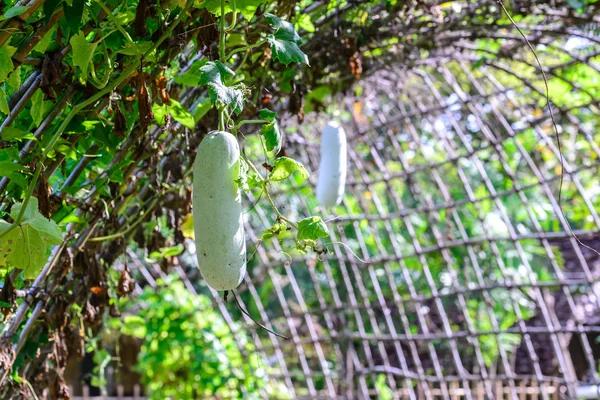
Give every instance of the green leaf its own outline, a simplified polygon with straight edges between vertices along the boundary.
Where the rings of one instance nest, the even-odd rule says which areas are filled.
[[[276,112],[268,109],[261,109],[259,112],[259,117],[269,122],[273,122],[274,121],[276,116]]]
[[[153,104],[153,111],[155,119],[159,125],[165,125],[165,119],[167,114],[172,116],[174,120],[180,123],[184,126],[190,129],[194,129],[195,125],[194,117],[187,109],[174,99],[170,99],[171,103],[170,105],[164,104],[163,105]]]
[[[234,76],[236,74],[218,60],[214,62],[210,62],[200,68],[201,75],[200,84],[208,86],[211,101],[219,110],[229,106],[234,112],[238,114],[243,110],[244,102],[244,93],[242,84],[230,87],[225,84],[225,78]]]
[[[16,51],[16,47],[11,46],[7,44],[3,45],[5,46],[0,47],[0,82],[5,81],[9,74],[14,70],[14,66],[11,57]]]
[[[327,227],[320,217],[313,216],[304,219],[298,222],[298,231],[296,239],[296,248],[301,252],[306,252],[307,247],[309,247],[316,251],[319,251],[316,246],[319,239],[331,236],[330,235]]]
[[[313,33],[316,29],[311,20],[311,18],[309,14],[301,14],[297,20],[295,24],[296,28],[302,29],[309,33]]]
[[[193,215],[191,214],[187,214],[189,215],[185,216],[181,225],[181,231],[183,235],[185,238],[189,238],[193,240],[195,240],[194,224]]]
[[[177,75],[173,78],[174,82],[180,84],[187,86],[198,86],[202,77],[202,74],[200,70],[201,67],[208,63],[208,58],[203,58],[199,60],[195,60],[190,67],[186,71],[181,74]]]
[[[27,6],[14,6],[10,8],[4,13],[4,18],[8,19],[22,15],[29,7]]]
[[[178,122],[182,125],[190,129],[194,129],[195,125],[195,120],[191,113],[177,101],[171,98],[171,103],[168,107],[168,111],[171,116]]]
[[[269,122],[269,123],[263,125],[261,129],[260,133],[265,139],[266,147],[268,151],[274,151],[277,153],[281,148],[282,140],[282,136],[280,131],[278,122],[276,118],[276,112],[266,109],[260,109],[259,114],[260,118],[265,120]]]
[[[64,15],[70,30],[71,36],[78,32],[81,24],[85,3],[85,0],[73,0],[72,5],[66,4],[63,5]]]
[[[37,276],[47,261],[50,248],[62,242],[62,232],[55,222],[47,219],[38,212],[38,198],[31,197],[24,214],[24,218],[18,228],[0,239],[0,267],[7,268],[18,268],[24,270],[24,277],[31,280]],[[10,214],[15,220],[23,204],[18,204],[13,206]],[[0,234],[9,229],[12,225],[0,219]]]
[[[158,262],[163,259],[170,257],[176,256],[182,253],[185,249],[182,243],[172,247],[168,247],[160,248],[159,251],[153,251],[144,259],[148,262],[154,263]]]
[[[71,213],[59,220],[58,225],[61,226],[66,226],[70,223],[85,224],[87,223],[87,220],[81,217],[80,217],[73,213]]]
[[[298,233],[296,236],[296,249],[297,249],[304,253],[307,247],[311,247],[313,250],[317,250],[316,247],[318,239],[329,237],[329,230],[321,218],[322,217],[311,217],[305,218],[298,223]]]
[[[264,180],[259,177],[256,173],[250,172],[246,164],[242,164],[240,169],[240,173],[239,177],[236,181],[243,192],[248,192],[255,188],[263,186]]]
[[[128,315],[124,317],[124,322],[121,329],[121,332],[126,335],[131,336],[142,339],[146,336],[147,331],[146,322],[143,318],[135,315]]]
[[[266,38],[271,45],[273,54],[273,58],[278,60],[286,65],[292,62],[300,62],[309,65],[308,57],[302,52],[298,46],[302,44],[302,40],[291,23],[281,19],[272,14],[265,13],[265,17],[270,25],[276,32]]]
[[[7,115],[11,112],[8,105],[7,96],[3,88],[0,88],[0,112],[1,112]]]
[[[330,235],[327,226],[321,218],[317,216],[312,216],[302,220],[298,222],[298,227],[297,240],[311,240],[315,241],[321,238],[329,237]]]
[[[18,172],[14,172],[7,175],[8,178],[17,185],[23,189],[27,189],[29,184],[28,179],[23,174]]]
[[[54,33],[55,33],[58,28],[58,25],[54,25],[42,38],[35,46],[32,50],[41,53],[45,53],[53,38]],[[45,2],[44,5],[46,4]]]
[[[45,22],[48,23],[52,15],[58,7],[60,4],[62,0],[45,0],[43,4],[43,9]]]
[[[474,62],[471,67],[472,70],[475,70],[479,68],[488,60],[489,60],[489,57],[485,56],[484,56]]]
[[[274,237],[278,237],[281,234],[292,229],[283,221],[277,221],[268,229],[264,230],[262,235],[261,237],[261,241],[263,241]]]
[[[143,54],[149,50],[153,46],[153,42],[149,41],[137,41],[132,44],[130,43],[126,43],[125,47],[117,52],[118,53],[131,56],[135,56],[139,54]]]
[[[251,20],[260,5],[266,2],[266,0],[236,0],[236,8],[237,12],[241,12],[246,20]],[[198,8],[204,8],[213,14],[217,16],[221,16],[221,9],[220,0],[195,0],[194,6]],[[230,1],[226,1],[225,8],[225,14],[231,13],[233,11],[231,6]]]
[[[2,140],[9,141],[16,141],[26,139],[28,140],[35,139],[34,135],[29,132],[13,127],[8,126],[3,128],[0,132]]]
[[[156,121],[159,125],[164,125],[165,123],[165,119],[168,114],[168,107],[166,104],[160,105],[156,103],[155,102],[152,106],[154,117]]]
[[[0,161],[0,176],[7,176],[12,173],[14,172],[23,170],[24,168],[23,166],[17,163],[11,162],[13,161]]]
[[[89,43],[81,31],[70,39],[70,43],[72,47],[73,59],[73,65],[77,67],[81,70],[81,75],[80,77],[85,84],[88,74],[88,70],[89,66],[92,61],[93,56],[97,46],[97,43]]]
[[[196,123],[202,119],[208,112],[212,107],[211,102],[209,98],[201,98],[201,99],[193,111],[193,116]]]
[[[32,105],[30,111],[31,116],[33,120],[35,127],[38,127],[48,112],[52,109],[53,103],[50,101],[44,101],[44,94],[41,89],[37,89],[32,98]]]
[[[14,89],[14,90],[18,90],[20,88],[21,84],[21,66],[18,66],[9,76],[6,81],[10,87]]]
[[[0,301],[0,308],[12,308],[13,306],[12,304],[4,301]]]
[[[297,161],[293,159],[286,157],[279,157],[274,161],[274,165],[272,170],[269,176],[269,180],[276,181],[281,181],[287,178],[297,171],[300,173],[303,178],[308,178],[309,174],[303,165]]]

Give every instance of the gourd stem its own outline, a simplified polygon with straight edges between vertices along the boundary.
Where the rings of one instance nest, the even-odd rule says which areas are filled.
[[[109,240],[125,236],[129,232],[142,222],[149,214],[149,213],[156,205],[159,199],[155,199],[149,206],[145,213],[138,218],[134,223],[124,230],[110,235],[92,238],[87,240],[93,242],[96,241],[102,241]]]
[[[238,125],[237,123],[233,129],[235,131],[239,130],[242,125],[249,124],[257,124],[268,123],[268,121],[260,119],[256,119],[258,120],[243,120],[238,123]]]
[[[279,218],[284,221],[297,230],[298,230],[298,225],[283,215],[281,214],[270,195],[268,188],[269,184],[268,182],[265,182],[265,194],[271,206],[275,212],[278,217]]]
[[[221,14],[220,22],[219,43],[219,57],[222,63],[226,63],[225,54],[225,0],[220,0]]]
[[[220,109],[218,113],[219,113],[219,118],[218,127],[219,131],[224,131],[225,129],[225,111],[222,109]]]
[[[237,53],[255,48],[267,42],[267,40],[263,39],[251,45],[241,47],[234,49],[227,54],[226,59],[230,59],[233,55]]]

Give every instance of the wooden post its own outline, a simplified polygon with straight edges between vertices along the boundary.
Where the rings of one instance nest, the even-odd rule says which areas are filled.
[[[85,385],[84,384],[83,388],[82,393],[83,400],[89,400],[89,386]]]
[[[554,382],[553,384],[553,388],[552,399],[554,400],[558,400],[559,398],[559,396],[560,386],[558,382]]]
[[[532,399],[536,399],[540,396],[539,395],[543,393],[541,389],[540,384],[537,380],[533,379],[532,379],[530,387],[531,387],[531,393],[530,398]]]
[[[521,381],[519,385],[519,400],[527,400],[527,388],[524,381]]]
[[[141,388],[139,384],[135,384],[134,387],[134,400],[139,400],[141,393]]]
[[[475,391],[477,400],[484,400],[485,398],[485,391],[484,384],[481,382],[477,382]]]
[[[501,380],[496,380],[496,384],[495,393],[496,400],[502,400],[504,399],[503,392],[503,385]]]
[[[460,396],[458,395],[459,383],[455,381],[454,381],[450,383],[450,396],[452,400],[460,400]]]

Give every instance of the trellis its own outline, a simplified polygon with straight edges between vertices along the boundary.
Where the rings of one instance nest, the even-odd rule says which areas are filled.
[[[273,346],[265,350],[265,359],[282,350],[286,370],[302,370],[299,387],[308,388],[309,397],[318,396],[313,377],[323,377],[326,395],[367,398],[371,394],[368,376],[385,373],[392,390],[410,390],[410,398],[430,398],[433,387],[441,390],[441,398],[449,398],[448,385],[458,383],[469,394],[470,382],[484,382],[487,398],[494,398],[492,380],[500,377],[508,382],[512,397],[518,399],[516,389],[521,382],[533,379],[541,383],[543,397],[550,396],[545,387],[557,382],[565,386],[569,399],[575,397],[575,386],[584,378],[573,370],[569,342],[580,341],[583,350],[573,357],[585,357],[593,383],[597,382],[596,360],[592,350],[599,326],[588,323],[587,316],[577,309],[589,290],[588,306],[596,310],[597,255],[577,242],[566,225],[556,197],[560,177],[555,172],[559,156],[547,113],[529,122],[537,143],[553,152],[553,166],[541,166],[534,160],[536,151],[526,151],[522,143],[526,129],[514,129],[513,124],[532,114],[537,105],[518,104],[520,89],[507,88],[490,75],[472,72],[469,64],[460,61],[415,71],[383,72],[365,84],[373,109],[363,129],[355,118],[349,128],[351,176],[345,203],[329,226],[337,240],[347,244],[366,261],[361,263],[345,248],[333,243],[334,255],[317,264],[300,259],[284,265],[272,261],[273,255],[259,248],[260,263],[268,269],[263,275],[249,277],[248,289],[254,302],[262,302],[256,290],[268,280],[276,287],[277,301],[261,307],[263,321],[291,333],[293,339],[287,343],[272,337]],[[576,191],[563,198],[563,206],[579,197],[593,222],[586,229],[574,228],[587,245],[597,249],[597,200],[588,194],[598,165],[587,158],[566,156],[565,175]],[[514,326],[500,328],[493,311],[498,291],[509,294],[529,292],[536,310],[535,327],[518,314]],[[486,215],[480,212],[481,202],[489,202],[499,209],[508,230],[504,236],[484,231],[478,236],[468,236],[463,225],[467,207],[474,207],[476,217],[484,227]],[[573,123],[580,141],[589,144],[590,157],[599,151],[593,133],[578,122],[578,113],[595,105],[587,103],[575,109],[557,108],[563,130]],[[479,342],[481,337],[493,337],[500,342],[504,333],[519,334],[519,349],[499,349],[497,365],[491,367],[484,362]],[[526,270],[502,280],[487,275],[496,261],[503,274],[509,274],[497,247],[502,242],[511,243]],[[537,262],[547,262],[550,276],[540,282],[532,269],[522,242],[538,241],[545,254]],[[528,213],[530,229],[519,231],[501,201],[512,196]],[[468,301],[479,297],[486,305],[491,325],[489,331],[478,329],[469,313]],[[313,135],[290,146],[315,170],[318,154]],[[541,204],[551,204],[552,219],[561,222],[559,230],[543,230],[533,209]],[[446,153],[443,161],[412,164],[405,154],[411,151],[432,155],[432,146]],[[528,171],[517,172],[502,147],[512,141]],[[466,121],[458,118],[470,114],[476,118],[480,143],[467,139]],[[501,172],[515,186],[502,190],[493,185],[489,174]],[[464,198],[458,198],[448,186],[449,177],[457,175],[464,186]],[[450,250],[460,247],[466,251],[470,265],[458,265]],[[395,237],[403,224],[408,233],[406,243],[397,243],[382,236]],[[566,260],[566,269],[560,266],[551,245],[560,245]],[[408,189],[415,198],[411,205],[404,204],[396,192]],[[429,265],[436,254],[446,265],[436,272]],[[385,168],[389,161],[400,161],[403,170],[394,173]],[[441,287],[434,274],[446,273],[452,282]],[[307,296],[313,301],[315,291],[320,308],[306,309]],[[376,241],[377,254],[367,254],[367,239]],[[348,198],[356,198],[362,211],[348,209]],[[468,283],[460,269],[470,269],[474,280]],[[250,238],[258,225],[260,218],[247,226]],[[417,332],[411,331],[410,316],[417,315]],[[503,109],[506,102],[515,102],[514,114]],[[442,130],[432,122],[441,117],[447,123]],[[301,196],[309,196],[310,188],[294,189]],[[347,240],[348,229],[354,230],[354,246]],[[520,179],[534,175],[534,183],[523,184]],[[483,184],[488,194],[483,196],[474,194]],[[426,287],[415,288],[414,280],[427,281]],[[452,221],[449,225],[439,224],[443,214]],[[455,94],[451,103],[439,91]],[[426,182],[436,183],[438,198]],[[418,222],[427,226],[426,232],[413,227]],[[337,362],[331,367],[331,354],[335,353]],[[486,247],[488,252],[483,258],[477,254]],[[475,177],[464,171],[475,167]],[[364,192],[369,192],[372,200],[365,200]],[[290,202],[282,195],[281,206]],[[325,326],[327,335],[316,333]],[[260,202],[256,214],[262,216]],[[547,367],[554,361],[559,368]],[[460,318],[464,324],[455,329]],[[361,154],[357,146],[365,144]],[[560,298],[563,302],[547,303]]]
[[[337,94],[349,140],[350,171],[345,200],[328,223],[334,243],[327,245],[334,253],[318,261],[314,256],[286,259],[278,242],[258,245],[247,282],[238,289],[243,299],[256,307],[260,322],[291,337],[286,341],[258,330],[254,339],[273,380],[284,380],[293,396],[311,398],[368,398],[378,395],[375,383],[380,375],[397,398],[452,398],[458,385],[466,398],[479,398],[474,385],[480,382],[487,398],[496,398],[495,381],[502,380],[508,388],[507,398],[519,398],[522,385],[538,381],[542,398],[551,398],[557,385],[565,398],[574,398],[578,385],[599,384],[595,338],[600,334],[600,325],[593,318],[598,308],[598,256],[582,244],[598,250],[598,193],[594,191],[600,153],[597,135],[598,93],[562,74],[570,66],[583,65],[599,73],[596,5],[579,15],[563,4],[547,7],[544,2],[511,3],[514,12],[540,17],[539,25],[524,26],[524,35],[542,52],[549,47],[567,58],[555,60],[550,53],[542,58],[548,78],[562,81],[578,94],[577,103],[554,104],[564,155],[562,168],[539,69],[518,32],[508,24],[473,24],[466,29],[459,23],[481,10],[499,17],[492,1],[467,3],[455,14],[426,5],[402,4],[371,30],[375,32],[390,21],[390,28],[372,43],[403,33],[407,37],[418,32],[425,38],[417,43],[401,42],[380,58],[364,58],[362,95]],[[64,308],[67,301],[85,304],[91,300],[89,290],[127,245],[119,238],[100,245],[92,238],[109,234],[125,223],[125,217],[113,222],[97,209],[97,193],[71,197],[67,192],[93,158],[84,157],[53,195],[81,205],[78,215],[89,222],[82,230],[72,223],[64,243],[53,250],[52,258],[30,288],[18,293],[26,298],[7,323],[0,361],[4,380],[16,356],[28,339],[46,329],[38,319],[61,321],[49,329],[67,330],[69,318]],[[209,118],[192,133],[175,124],[164,143],[165,158],[143,164],[144,149],[164,132],[153,126],[143,141],[138,134],[126,138],[112,166],[133,151],[135,162],[125,169],[124,176],[143,176],[163,169],[170,172],[169,184],[180,184],[192,158],[179,162],[180,154],[194,147],[213,122]],[[44,61],[26,58],[32,48],[60,17],[59,12],[18,48],[12,62],[39,66],[10,100],[11,113],[1,124],[9,126],[43,82]],[[297,131],[287,137],[286,151],[297,156],[312,171],[318,171],[318,132],[324,116],[307,115],[304,126],[285,121]],[[311,214],[316,205],[312,196],[312,181],[285,186],[273,197],[280,207],[298,215]],[[126,215],[154,212],[164,200],[182,204],[183,191],[155,195],[153,178],[141,189],[132,181],[126,185],[124,195],[135,192],[140,200],[147,200],[144,210],[131,206]],[[330,65],[344,73],[341,81],[350,80],[346,54],[357,49],[341,49],[320,35],[307,43],[306,48],[315,50],[313,68],[324,71],[327,50],[343,54]],[[254,204],[246,225],[248,240],[255,244],[269,224],[268,204],[250,195],[248,204]],[[38,139],[65,112],[73,87],[54,107],[33,134]],[[128,253],[147,284],[164,273],[157,265],[146,265],[132,251]],[[515,322],[506,328],[495,314],[499,293],[516,314]],[[198,289],[199,275],[192,266],[174,266],[190,290]],[[340,29],[335,19],[352,8],[353,4],[335,10],[318,24],[332,32]],[[196,107],[202,88],[186,88],[177,97],[188,108]],[[46,358],[43,354],[23,368],[25,376],[37,377]],[[477,47],[479,38],[498,39],[502,45],[497,51]],[[100,112],[109,104],[107,95],[89,103],[88,113]],[[503,251],[509,248],[520,265],[516,273],[503,261]],[[509,214],[503,200],[515,200],[526,217]],[[230,322],[229,306],[214,292],[215,305]],[[584,223],[572,222],[572,233],[564,219],[575,212],[585,213]],[[564,49],[564,41],[575,36],[586,42],[581,48]],[[484,345],[496,343],[495,359],[486,361]],[[523,317],[520,302],[526,297],[535,313]],[[78,288],[70,300],[55,296],[65,288]],[[110,215],[126,205],[124,196],[111,203]],[[561,204],[556,197],[563,167],[565,183]],[[5,22],[5,28],[22,27],[25,16]],[[49,178],[63,161],[61,156],[45,169]],[[268,282],[274,289],[264,301],[259,290]],[[27,157],[35,146],[30,140],[21,149],[21,157]],[[504,232],[488,234],[489,224],[503,226]],[[513,334],[519,341],[506,347],[502,339]],[[204,18],[202,10],[194,10],[188,21]],[[477,327],[477,319],[488,318],[489,329]],[[44,1],[25,2],[33,13]],[[86,276],[72,269],[79,264],[91,271]],[[471,316],[470,299],[483,307]],[[497,187],[497,174],[512,187]],[[194,51],[182,46],[183,53],[193,61]],[[0,35],[0,45],[11,38],[4,30]],[[540,250],[532,266],[530,249]],[[3,196],[10,179],[0,180]],[[544,263],[544,277],[534,266]],[[491,209],[500,220],[488,220]],[[422,17],[405,22],[403,15]],[[68,46],[59,53],[63,57],[71,51]],[[327,83],[326,73],[316,77]],[[180,218],[183,206],[173,214]],[[503,273],[495,276],[492,266]],[[540,207],[547,213],[542,221]]]

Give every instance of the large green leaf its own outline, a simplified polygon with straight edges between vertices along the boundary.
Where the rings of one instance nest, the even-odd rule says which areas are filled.
[[[49,111],[52,109],[53,103],[49,101],[44,100],[44,94],[41,89],[37,89],[32,98],[32,105],[30,111],[31,116],[36,127],[40,125],[42,121]]]
[[[168,108],[169,114],[178,122],[182,125],[190,129],[194,129],[195,125],[195,120],[191,113],[183,106],[177,101],[173,99],[170,99],[171,103]]]
[[[16,52],[16,47],[11,46],[7,44],[3,45],[5,46],[0,47],[0,82],[5,81],[9,74],[13,71],[14,67],[11,57]]]
[[[3,128],[0,132],[3,141],[17,141],[26,139],[29,140],[36,138],[29,132],[13,127],[8,126]]]
[[[59,6],[61,2],[61,0],[45,0],[43,4],[43,9],[45,22],[48,23],[52,15]]]
[[[10,161],[0,161],[0,176],[6,176],[14,172],[23,170],[25,168],[21,165]]]
[[[302,40],[291,23],[281,19],[272,14],[265,13],[265,17],[270,25],[275,31],[275,33],[267,37],[268,41],[271,45],[273,54],[273,58],[278,60],[287,65],[292,62],[300,62],[309,65],[309,61],[307,55],[301,51],[299,47],[302,43]]]
[[[160,125],[164,125],[166,115],[168,114],[172,116],[174,120],[180,123],[187,128],[192,129],[195,127],[195,122],[194,117],[187,109],[174,99],[170,99],[171,105],[163,104],[164,105],[153,104],[153,111],[155,119]]]
[[[286,179],[290,176],[297,171],[300,173],[303,178],[308,178],[309,174],[303,165],[297,161],[293,159],[286,157],[279,157],[274,161],[274,165],[272,171],[270,172],[269,179],[273,181],[281,181]]]
[[[313,240],[315,241],[321,238],[329,237],[329,232],[327,226],[321,218],[317,216],[313,216],[304,219],[298,222],[298,229],[297,240]]]
[[[23,215],[23,220],[15,230],[0,239],[0,267],[5,269],[16,268],[24,270],[24,277],[31,280],[37,276],[47,261],[50,248],[62,242],[62,232],[54,221],[46,219],[38,210],[38,200],[32,196]],[[11,211],[11,218],[16,219],[23,204],[16,204]],[[0,235],[11,227],[10,223],[0,220]]]
[[[81,24],[85,4],[85,0],[74,0],[70,6],[67,2],[63,5],[64,15],[69,27],[71,35],[77,33]]]
[[[230,107],[234,112],[238,114],[243,110],[244,104],[244,86],[240,84],[230,87],[225,84],[225,79],[236,74],[221,62],[217,61],[208,63],[200,68],[201,76],[200,85],[208,85],[211,102],[218,108]]]
[[[73,65],[80,68],[81,72],[81,78],[84,83],[87,79],[89,66],[92,61],[93,56],[95,51],[97,47],[97,43],[89,43],[81,31],[70,39],[70,43],[72,47],[73,59]]]
[[[296,247],[299,251],[304,252],[306,251],[307,247],[313,248],[313,250],[318,251],[317,246],[316,248],[317,242],[320,238],[325,238],[330,236],[328,228],[322,219],[317,216],[311,216],[298,222],[298,231],[296,241]]]

